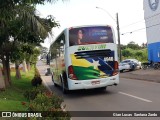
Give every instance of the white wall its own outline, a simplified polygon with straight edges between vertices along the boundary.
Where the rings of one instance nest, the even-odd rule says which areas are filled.
[[[147,40],[148,43],[160,42],[160,0],[144,0],[144,17],[146,26]],[[157,5],[157,9],[155,10],[156,9],[152,10],[150,7],[150,3],[154,3],[155,2],[159,3]]]

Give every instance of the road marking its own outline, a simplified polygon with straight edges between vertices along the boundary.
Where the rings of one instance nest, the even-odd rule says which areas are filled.
[[[139,97],[129,94],[122,92],[118,92],[121,94],[131,97],[141,100],[147,102],[152,102],[152,101]]]

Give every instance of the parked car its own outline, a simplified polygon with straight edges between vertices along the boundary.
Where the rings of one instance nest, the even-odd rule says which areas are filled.
[[[122,72],[125,70],[131,70],[131,68],[130,64],[126,63],[124,63],[120,62],[119,65],[119,71]]]
[[[142,63],[136,59],[127,59],[125,60],[124,60],[120,63],[128,63],[130,65],[131,69],[129,70],[141,69],[142,67]]]

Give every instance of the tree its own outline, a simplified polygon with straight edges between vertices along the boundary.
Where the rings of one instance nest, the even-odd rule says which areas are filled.
[[[23,67],[26,67],[25,69],[28,71],[30,71],[30,67],[31,69],[30,64],[30,62],[33,60],[31,58],[34,53],[34,49],[36,46],[37,45],[30,44],[26,44],[28,43],[24,44],[23,49],[24,52],[23,52],[25,56],[24,59],[23,63],[25,61],[26,61],[25,64],[26,62],[25,66],[23,64]],[[26,66],[26,64],[27,64],[27,65]]]
[[[37,47],[36,46],[33,50],[33,54],[31,55],[31,59],[30,63],[35,66],[36,66],[37,61],[38,57],[40,54],[40,49]]]
[[[137,49],[135,50],[142,48],[140,46],[133,41],[132,41],[128,43],[127,46],[127,47],[133,49]]]
[[[2,70],[2,66],[0,64],[0,91],[4,89],[5,87],[5,85],[3,75]]]
[[[141,44],[142,48],[146,48],[147,47],[147,43],[142,43],[142,46]]]
[[[129,48],[122,50],[122,56],[126,57],[130,57],[128,56],[132,57],[133,55],[133,50]]]
[[[121,50],[123,50],[127,48],[127,46],[126,45],[122,45],[121,43]]]
[[[10,58],[11,62],[14,62],[15,63],[16,77],[18,79],[22,78],[21,77],[20,70],[19,71],[19,66],[22,62],[24,58],[24,52],[23,54],[24,50],[23,52],[21,43],[18,43],[17,41],[15,49],[14,50],[13,52],[12,50],[12,55],[11,53]]]
[[[41,46],[39,47],[40,49],[41,58],[39,59],[46,58],[47,53],[49,52],[48,48]]]
[[[16,42],[33,43],[38,43],[43,42],[46,37],[53,27],[55,27],[59,25],[53,18],[52,16],[48,16],[48,18],[41,18],[38,16],[36,14],[34,5],[38,4],[36,3],[43,4],[45,3],[43,2],[51,2],[51,0],[1,0],[0,3],[0,59],[2,60],[4,73],[5,84],[6,86],[10,86],[11,85],[10,72],[10,64],[9,66],[10,57],[13,51],[14,51],[15,45]],[[24,35],[25,33],[25,37],[24,39]],[[37,31],[36,32],[36,33],[33,32]],[[13,38],[13,40],[10,39]]]

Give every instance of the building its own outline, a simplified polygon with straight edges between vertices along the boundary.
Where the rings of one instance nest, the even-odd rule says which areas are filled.
[[[148,46],[148,60],[155,62],[160,62],[160,0],[145,0],[143,1],[144,9],[144,16],[146,27],[147,40]]]

